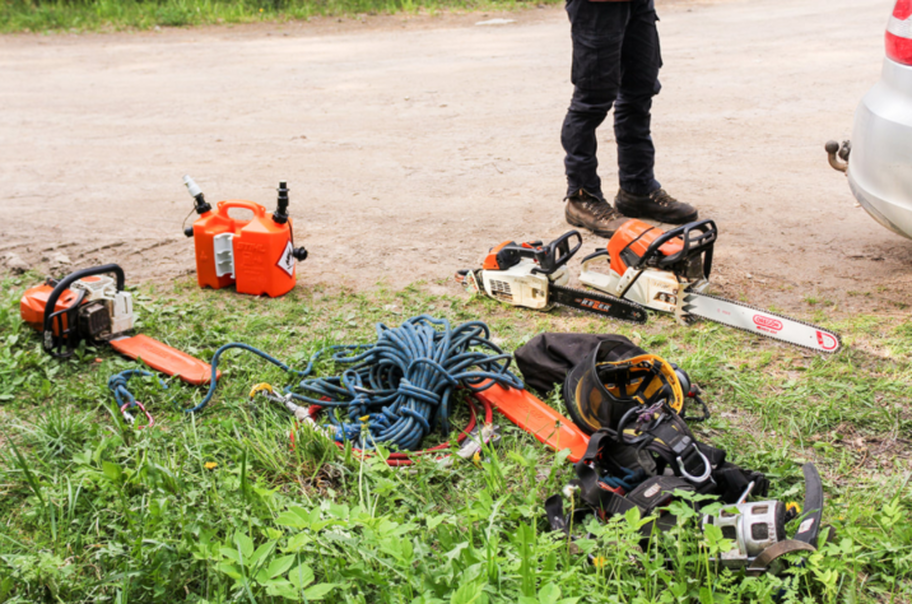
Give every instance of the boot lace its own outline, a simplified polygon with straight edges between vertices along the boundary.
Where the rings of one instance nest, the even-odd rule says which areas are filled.
[[[587,210],[591,213],[593,217],[599,220],[612,220],[618,217],[618,213],[612,205],[606,202],[595,199],[589,199],[584,202]]]
[[[653,202],[662,207],[671,208],[681,204],[663,189],[660,189],[653,194]]]

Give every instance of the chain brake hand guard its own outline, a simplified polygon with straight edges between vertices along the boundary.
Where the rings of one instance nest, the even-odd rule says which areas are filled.
[[[688,261],[697,256],[704,254],[702,271],[704,279],[708,279],[712,265],[713,247],[718,235],[717,228],[714,221],[708,219],[686,224],[667,231],[655,239],[649,246],[633,267],[639,269],[651,266],[676,272],[680,268],[685,267]],[[680,239],[682,243],[682,250],[666,256],[660,252],[660,247],[676,238]]]
[[[123,291],[125,286],[125,277],[123,269],[118,264],[107,264],[73,272],[57,282],[47,300],[45,307],[43,325],[43,346],[45,351],[55,358],[68,358],[72,356],[82,338],[78,328],[78,310],[85,296],[85,292],[81,292],[75,303],[65,309],[55,311],[56,304],[60,297],[74,282],[87,277],[109,273],[113,273],[116,278],[117,292]]]

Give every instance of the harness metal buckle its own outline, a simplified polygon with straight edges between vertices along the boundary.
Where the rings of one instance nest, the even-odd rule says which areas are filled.
[[[692,476],[686,469],[684,463],[680,455],[676,457],[681,474],[686,479],[695,483],[702,483],[709,479],[711,474],[712,468],[708,459],[699,449],[696,445],[696,443],[693,443],[693,448],[702,460],[706,471],[700,476]]]

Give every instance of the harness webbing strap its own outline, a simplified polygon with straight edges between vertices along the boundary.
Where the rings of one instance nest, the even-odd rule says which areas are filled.
[[[666,506],[673,498],[675,490],[693,491],[694,487],[684,479],[674,476],[662,475],[652,477],[646,480],[626,496],[627,500],[639,507],[644,514],[651,514],[656,508]]]

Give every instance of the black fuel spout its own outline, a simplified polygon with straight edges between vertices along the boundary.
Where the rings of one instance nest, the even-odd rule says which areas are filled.
[[[273,214],[273,221],[278,224],[285,224],[288,219],[287,211],[289,200],[288,194],[289,190],[287,187],[286,181],[280,181],[278,189],[277,208]]]
[[[278,189],[277,207],[272,217],[274,222],[278,224],[285,224],[288,220],[288,215],[287,211],[289,202],[288,190],[286,181],[280,181]],[[301,261],[305,260],[308,255],[308,251],[303,247],[299,247],[292,250],[292,254],[296,260]]]

